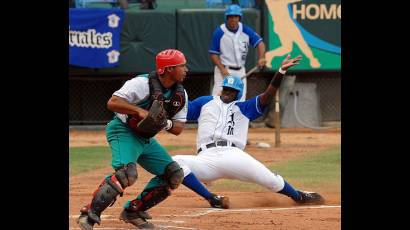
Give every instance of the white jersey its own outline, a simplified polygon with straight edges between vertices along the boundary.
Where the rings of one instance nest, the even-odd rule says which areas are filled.
[[[143,74],[145,75],[140,75],[133,78],[125,82],[125,84],[118,90],[113,93],[113,95],[120,97],[124,99],[128,102],[143,108],[146,108],[149,102],[149,95],[150,97],[149,91],[148,74]],[[173,116],[172,120],[178,120],[176,121],[186,122],[186,118],[188,109],[188,96],[184,88],[185,94],[185,100],[186,102],[184,108],[177,113]],[[115,113],[116,115],[122,122],[126,123],[127,115],[119,113]],[[164,93],[165,100],[169,99],[171,95],[171,90]]]
[[[245,66],[246,57],[248,52],[249,44],[253,45],[255,48],[261,41],[262,43],[262,38],[254,31],[249,27],[239,22],[239,27],[237,31],[233,32],[227,28],[225,23],[220,25],[214,32],[213,35],[210,48],[208,53],[220,55],[221,63],[226,66],[241,67]]]
[[[229,141],[239,148],[244,149],[246,145],[249,121],[257,118],[263,114],[265,108],[260,108],[258,101],[258,96],[242,102],[235,101],[228,104],[227,103],[223,103],[219,96],[203,96],[189,103],[188,116],[187,115],[188,120],[198,120],[197,150],[205,145],[220,140],[224,140]]]

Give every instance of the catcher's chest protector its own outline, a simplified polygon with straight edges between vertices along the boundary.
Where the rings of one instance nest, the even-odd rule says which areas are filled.
[[[151,105],[153,100],[159,100],[164,102],[164,109],[166,110],[168,119],[172,118],[175,114],[179,112],[185,105],[185,95],[184,88],[181,83],[176,83],[171,89],[171,96],[169,99],[165,99],[163,94],[164,94],[165,89],[160,82],[158,76],[155,71],[154,71],[149,74],[149,85],[151,101],[150,104]]]

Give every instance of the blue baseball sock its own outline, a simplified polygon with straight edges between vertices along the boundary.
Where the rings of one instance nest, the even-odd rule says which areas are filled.
[[[189,173],[184,179],[182,183],[189,188],[204,198],[208,200],[209,199],[213,196],[212,195],[207,189],[197,178],[193,173]]]
[[[284,187],[281,191],[277,192],[280,193],[290,197],[294,200],[300,200],[301,198],[300,194],[289,184],[285,181],[284,180],[285,185],[284,183]]]

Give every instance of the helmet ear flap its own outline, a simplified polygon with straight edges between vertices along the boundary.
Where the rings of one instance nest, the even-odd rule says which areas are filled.
[[[242,90],[240,91],[238,91],[238,93],[236,97],[236,100],[240,100],[242,96],[243,92],[242,94]]]

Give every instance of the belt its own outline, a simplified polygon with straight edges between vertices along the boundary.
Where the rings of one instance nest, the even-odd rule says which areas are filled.
[[[218,141],[210,143],[205,145],[206,149],[212,148],[218,146],[228,146],[228,142],[225,140],[221,140],[223,141]],[[200,148],[199,148],[197,152],[198,153],[199,153],[204,149]],[[231,143],[230,146],[235,147],[237,146],[233,143]]]
[[[242,67],[228,66],[229,69],[236,70],[240,70]]]

